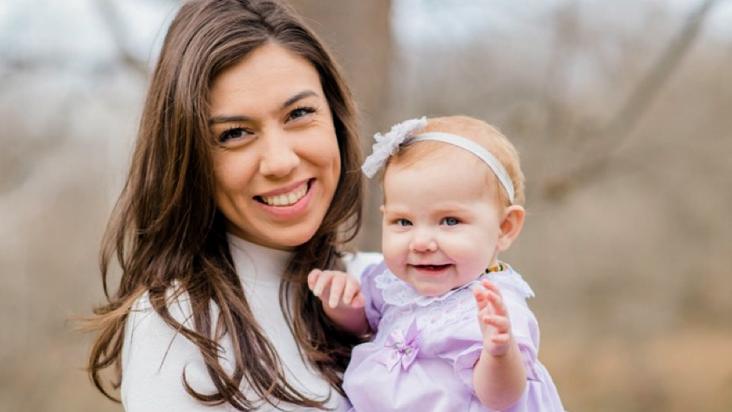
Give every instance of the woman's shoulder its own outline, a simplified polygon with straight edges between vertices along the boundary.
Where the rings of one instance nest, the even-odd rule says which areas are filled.
[[[361,278],[362,274],[370,268],[381,263],[383,260],[383,256],[381,253],[373,252],[355,252],[353,253],[349,252],[344,254],[342,260],[346,267],[346,271],[350,274],[359,278]]]
[[[136,344],[147,338],[164,336],[170,339],[181,336],[181,328],[194,330],[195,326],[191,299],[187,291],[175,281],[166,291],[164,297],[164,310],[176,325],[174,326],[167,322],[161,313],[156,310],[151,299],[150,291],[143,292],[131,305],[125,328],[125,343],[131,343]],[[218,317],[219,309],[215,302],[209,300],[209,315],[213,320]]]
[[[181,334],[180,329],[172,326],[154,309],[149,292],[144,292],[132,305],[125,328],[122,356],[122,376],[121,395],[124,406],[130,410],[156,410],[155,406],[164,409],[174,406],[183,408],[195,406],[194,399],[187,394],[181,380],[184,370],[188,382],[198,391],[211,391],[215,389],[209,377],[200,351],[195,344]],[[193,329],[194,325],[189,294],[172,286],[165,294],[165,308],[172,319],[189,329]]]
[[[148,354],[152,352],[160,355],[160,359],[164,358],[165,351],[157,353],[169,347],[179,335],[179,331],[170,325],[158,311],[154,308],[149,291],[145,291],[132,305],[126,322],[122,356],[123,371],[132,359],[136,360],[140,353]],[[188,294],[184,291],[177,291],[172,287],[166,292],[165,301],[165,309],[172,319],[186,328],[193,329],[193,312]],[[146,348],[142,351],[137,351],[141,348]]]
[[[164,299],[166,310],[173,319],[187,327],[192,327],[192,308],[188,293],[178,285],[174,284],[166,291]],[[163,321],[162,317],[154,308],[149,291],[144,291],[134,302],[131,306],[127,322],[128,326],[136,326],[154,324],[155,317],[158,317],[160,321]]]

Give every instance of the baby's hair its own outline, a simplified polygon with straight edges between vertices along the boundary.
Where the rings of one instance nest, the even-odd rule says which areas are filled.
[[[453,134],[467,138],[481,145],[497,158],[506,170],[514,186],[515,196],[513,204],[523,205],[525,201],[525,179],[520,164],[518,152],[511,142],[496,128],[481,120],[466,116],[457,116],[441,117],[428,119],[427,125],[415,133],[417,135],[429,132],[440,132]],[[408,144],[400,149],[396,154],[392,155],[386,165],[385,170],[394,165],[405,167],[420,161],[438,156],[441,151],[450,148],[458,150],[464,150],[445,143],[434,141],[421,141],[413,144]],[[508,196],[495,175],[485,166],[493,187],[501,188],[497,192],[499,203],[509,205]],[[478,164],[482,162],[476,157]]]

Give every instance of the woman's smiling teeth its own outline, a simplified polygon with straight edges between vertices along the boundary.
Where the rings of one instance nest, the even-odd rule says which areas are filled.
[[[272,196],[256,196],[264,203],[271,206],[288,206],[292,205],[296,203],[306,195],[308,188],[307,182],[304,183],[292,191],[290,192]]]

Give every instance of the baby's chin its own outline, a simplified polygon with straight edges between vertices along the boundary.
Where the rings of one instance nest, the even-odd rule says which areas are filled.
[[[453,285],[444,281],[443,275],[438,275],[433,278],[422,276],[407,268],[398,267],[403,270],[395,270],[390,268],[392,273],[399,279],[407,284],[420,295],[423,296],[432,297],[439,296],[453,289]]]
[[[442,295],[452,289],[449,285],[445,285],[425,284],[418,283],[408,282],[415,291],[422,296],[430,297],[434,297]]]

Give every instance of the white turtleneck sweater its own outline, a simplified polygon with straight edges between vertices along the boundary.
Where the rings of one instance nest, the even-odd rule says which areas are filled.
[[[150,305],[148,294],[146,292],[135,304],[126,324],[122,356],[122,374],[121,397],[124,408],[127,412],[194,411],[208,412],[235,411],[231,405],[207,406],[199,402],[185,391],[182,378],[184,370],[189,384],[200,393],[215,393],[215,388],[206,370],[202,356],[197,346],[164,322]],[[291,333],[281,310],[279,298],[279,283],[291,253],[268,248],[229,235],[229,245],[233,260],[251,310],[280,357],[288,382],[313,399],[324,399],[330,395],[327,407],[339,411],[345,410],[346,402],[315,370],[300,357],[295,339]],[[360,253],[343,259],[348,272],[358,277],[369,264],[378,263],[382,257],[376,253]],[[187,294],[183,294],[168,307],[171,316],[188,327],[193,328],[191,308]],[[224,349],[221,364],[228,373],[233,370],[233,347],[229,337],[224,337],[220,342]],[[257,411],[277,411],[269,403],[262,402]],[[279,408],[286,410],[316,410],[280,404]],[[211,310],[213,320],[218,315],[218,309],[212,302]],[[252,392],[243,387],[246,394],[252,396]]]

